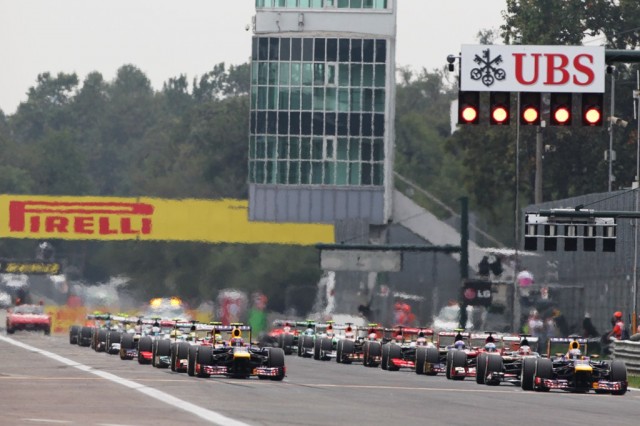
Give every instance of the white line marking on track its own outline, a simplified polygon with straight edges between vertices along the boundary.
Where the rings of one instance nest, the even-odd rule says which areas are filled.
[[[214,424],[225,426],[249,426],[247,424],[225,416],[215,411],[209,410],[178,398],[156,389],[148,387],[134,381],[122,378],[113,374],[100,370],[96,370],[89,366],[84,365],[51,352],[46,351],[0,335],[0,340],[21,348],[37,353],[64,364],[89,373],[137,391],[174,407],[195,415]]]
[[[21,419],[24,421],[42,423],[64,424],[70,424],[74,422],[62,420],[46,419],[28,418],[24,418],[26,419]]]

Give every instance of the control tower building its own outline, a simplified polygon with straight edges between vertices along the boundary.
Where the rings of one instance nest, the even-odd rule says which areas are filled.
[[[343,223],[359,223],[364,239],[350,242],[367,242],[369,229],[390,222],[392,213],[394,126],[395,94],[396,0],[256,0],[256,12],[253,23],[249,155],[249,220],[276,222],[335,223],[337,235]]]

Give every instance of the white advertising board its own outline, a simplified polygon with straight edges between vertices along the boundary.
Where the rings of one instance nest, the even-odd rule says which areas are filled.
[[[321,252],[321,269],[328,271],[349,271],[372,272],[397,272],[401,271],[402,261],[401,251],[386,251],[354,250],[337,250],[323,249]]]
[[[461,52],[460,79],[460,90],[467,91],[540,92],[545,93],[557,92],[576,93],[604,93],[606,67],[604,46],[556,46],[514,45],[462,45]]]

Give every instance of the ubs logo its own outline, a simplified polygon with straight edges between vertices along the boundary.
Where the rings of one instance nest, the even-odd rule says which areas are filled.
[[[473,61],[480,66],[472,69],[469,76],[474,80],[480,80],[487,87],[492,86],[496,79],[500,81],[506,79],[506,73],[504,69],[496,67],[503,62],[502,55],[498,55],[495,59],[491,59],[490,53],[490,49],[486,49],[482,51],[482,57],[476,54]]]

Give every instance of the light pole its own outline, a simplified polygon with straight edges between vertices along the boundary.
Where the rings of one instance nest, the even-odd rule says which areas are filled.
[[[612,173],[613,149],[613,121],[609,119],[609,135],[608,162],[608,192],[612,192],[612,181],[615,179]],[[613,117],[614,115],[615,95],[615,68],[616,67],[612,66],[607,67],[607,71],[611,76],[611,99],[610,116]]]
[[[635,190],[635,208],[636,212],[640,211],[640,197],[638,193],[640,184],[640,71],[637,71],[637,90],[633,91],[634,105],[634,113],[637,125],[637,136],[636,171],[634,186]],[[637,311],[638,293],[637,295],[638,287],[638,238],[638,220],[634,219],[634,257],[633,280],[633,294],[632,325],[632,333],[637,332],[637,324],[638,316]]]

